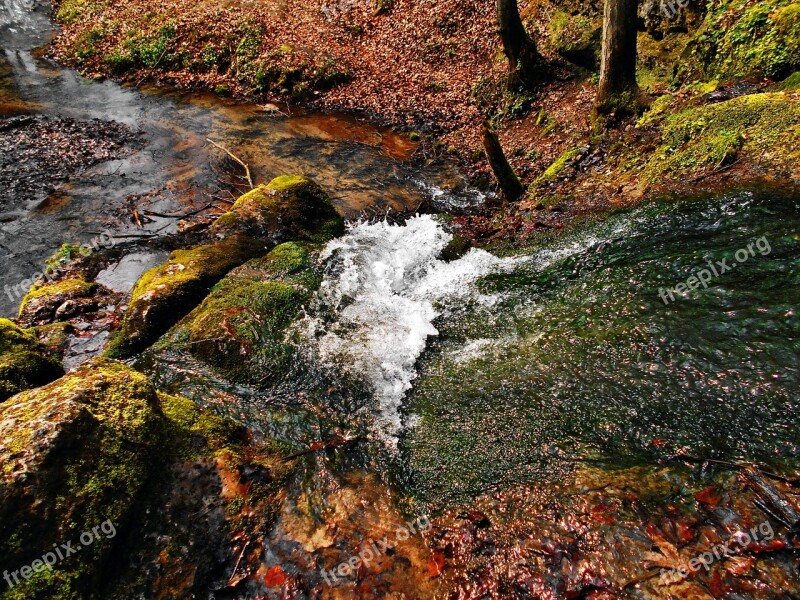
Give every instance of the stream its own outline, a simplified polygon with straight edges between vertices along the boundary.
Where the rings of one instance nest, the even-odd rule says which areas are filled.
[[[350,219],[368,210],[373,214],[412,209],[431,199],[441,208],[470,206],[481,202],[482,194],[468,188],[455,168],[444,164],[435,169],[416,167],[409,161],[417,145],[403,136],[344,115],[303,113],[288,118],[270,113],[260,105],[242,104],[206,93],[124,87],[112,81],[90,81],[37,55],[35,50],[46,44],[54,32],[47,3],[36,0],[3,0],[0,15],[0,63],[7,63],[9,72],[1,81],[0,100],[19,104],[35,114],[83,120],[99,119],[121,123],[141,133],[141,144],[129,156],[99,164],[68,182],[64,187],[27,202],[5,197],[0,213],[0,287],[14,285],[40,271],[43,262],[63,243],[81,245],[107,230],[116,236],[174,233],[177,220],[155,216],[139,228],[132,218],[132,206],[163,214],[181,214],[205,206],[218,190],[219,173],[214,167],[223,154],[205,140],[210,139],[224,145],[248,163],[256,183],[264,183],[281,174],[302,173],[315,179],[331,194],[338,209]],[[0,299],[0,316],[14,315],[17,303],[4,295]]]
[[[443,218],[416,215],[400,223],[354,219],[365,209],[402,211],[434,198],[443,210],[480,202],[481,194],[468,190],[454,168],[420,169],[409,162],[415,147],[407,139],[343,116],[309,114],[277,119],[258,106],[237,104],[205,94],[122,87],[110,81],[89,82],[30,53],[53,33],[46,9],[28,0],[5,0],[0,42],[12,71],[13,93],[41,115],[113,119],[142,131],[143,146],[127,157],[98,165],[63,188],[57,211],[22,205],[0,223],[0,286],[35,270],[61,243],[82,241],[109,227],[116,234],[174,231],[174,220],[156,218],[141,229],[122,218],[131,197],[156,191],[151,208],[168,213],[202,205],[216,183],[209,137],[230,146],[250,164],[259,182],[283,173],[306,173],[331,192],[339,209],[351,219],[346,235],[329,243],[318,258],[324,281],[291,330],[303,360],[284,380],[265,390],[222,382],[180,348],[156,347],[136,364],[162,391],[185,396],[297,450],[331,439],[347,441],[329,452],[304,455],[305,469],[292,483],[274,531],[265,534],[263,565],[320,582],[318,554],[355,547],[393,508],[375,509],[376,499],[397,501],[412,514],[431,514],[471,504],[487,494],[526,487],[549,488],[572,477],[580,461],[591,460],[610,469],[659,463],[678,452],[721,461],[757,461],[778,467],[800,459],[800,429],[797,418],[800,384],[800,198],[774,189],[742,190],[714,196],[671,198],[576,225],[525,250],[500,256],[475,248],[449,262],[441,254],[453,236]],[[342,505],[338,530],[322,525]],[[0,314],[12,314],[14,306],[0,303]]]

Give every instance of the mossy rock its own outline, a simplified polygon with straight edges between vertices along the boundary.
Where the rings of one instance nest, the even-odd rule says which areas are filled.
[[[166,263],[144,274],[133,290],[129,307],[121,327],[112,339],[106,354],[113,358],[127,357],[146,348],[200,303],[214,285],[230,270],[288,240],[324,242],[344,232],[344,223],[324,190],[311,180],[302,176],[280,176],[266,186],[260,186],[239,198],[229,212],[221,216],[210,228],[211,235],[223,238],[222,242],[174,252]]]
[[[51,356],[47,347],[40,343],[33,334],[20,328],[9,320],[0,318],[0,402],[4,401],[13,395],[25,390],[44,385],[53,381],[63,374],[63,370],[59,362]]]
[[[549,23],[550,42],[559,55],[571,62],[586,69],[595,70],[599,67],[602,27],[602,21],[599,16],[594,18],[584,15],[573,15],[563,11],[556,11]]]
[[[800,68],[800,5],[794,0],[725,0],[711,3],[703,23],[690,43],[679,75],[683,80],[699,77],[706,79],[729,79],[764,76],[780,80]]]
[[[106,522],[116,529],[124,527],[154,463],[154,452],[159,445],[158,426],[160,421],[156,393],[145,377],[114,361],[96,359],[74,372],[44,387],[22,393],[0,406],[0,551],[3,569],[15,570],[41,557],[57,543],[71,541],[77,546],[83,533]],[[27,591],[31,597],[73,597],[78,588],[92,589],[93,577],[115,544],[114,536],[106,534],[81,543],[80,553],[62,560],[55,572],[46,571],[25,582],[13,592]]]
[[[286,376],[295,360],[295,348],[286,337],[287,328],[297,319],[304,303],[308,301],[321,282],[321,273],[304,246],[291,242],[277,247],[265,257],[251,261],[237,269],[220,282],[203,302],[179,324],[168,338],[172,340],[187,340],[189,352],[231,381],[259,385],[278,381]]]
[[[51,322],[59,307],[63,305],[66,301],[81,298],[88,298],[97,291],[97,284],[88,282],[79,277],[74,277],[55,282],[37,284],[26,294],[21,303],[17,318],[21,323],[30,325]]]
[[[472,247],[472,243],[469,239],[459,235],[454,235],[450,241],[440,254],[440,259],[446,262],[450,262],[459,259],[468,253]]]
[[[543,184],[553,181],[561,175],[574,158],[576,158],[581,152],[581,148],[573,148],[566,151],[543,172],[534,182],[534,187]]]
[[[280,506],[281,490],[294,467],[269,443],[255,440],[243,426],[201,410],[190,400],[159,393],[143,375],[114,360],[96,358],[50,385],[17,395],[12,402],[0,406],[0,571],[11,574],[66,542],[80,551],[55,562],[53,569],[44,569],[0,594],[0,599],[101,598],[120,597],[205,597],[220,575],[241,566],[241,541],[254,548],[274,519]],[[81,542],[83,533],[97,531],[90,542]]]
[[[663,177],[685,175],[706,167],[718,167],[740,155],[746,155],[758,164],[791,171],[796,170],[800,155],[800,95],[794,93],[777,92],[747,95],[707,106],[691,108],[668,117],[664,120],[662,144],[643,171],[641,179],[648,183]]]
[[[221,234],[242,233],[255,237],[268,239],[276,244],[288,241],[298,241],[325,242],[344,233],[344,222],[325,191],[308,177],[288,175],[276,178],[265,186],[260,186],[239,198],[229,212],[221,216],[212,227],[212,232]]]
[[[221,242],[173,252],[165,263],[146,272],[138,281],[132,292],[128,308],[121,326],[112,339],[106,352],[107,356],[114,358],[126,357],[147,347],[196,306],[229,270],[266,251],[264,244],[241,236],[234,236]]]

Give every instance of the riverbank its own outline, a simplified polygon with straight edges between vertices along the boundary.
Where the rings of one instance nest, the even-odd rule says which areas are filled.
[[[521,203],[491,217],[470,220],[468,229],[479,239],[520,240],[539,230],[557,227],[575,216],[625,206],[647,198],[702,189],[716,192],[752,182],[799,185],[800,113],[795,70],[800,66],[798,18],[790,2],[778,0],[757,4],[743,0],[726,0],[710,6],[689,4],[667,19],[652,2],[642,4],[639,43],[639,81],[649,105],[641,114],[599,127],[591,115],[598,70],[600,7],[579,5],[567,0],[543,0],[523,5],[523,15],[549,64],[553,79],[528,93],[509,93],[504,86],[506,67],[495,32],[493,3],[486,0],[444,0],[424,5],[402,0],[373,3],[355,0],[319,1],[289,7],[269,0],[226,5],[126,0],[113,5],[63,0],[56,13],[64,28],[54,41],[52,55],[92,77],[111,76],[137,85],[148,81],[250,99],[346,110],[398,127],[423,142],[416,157],[423,162],[445,157],[458,161],[480,188],[493,184],[481,147],[478,124],[487,117],[497,129],[510,161],[529,191]]]

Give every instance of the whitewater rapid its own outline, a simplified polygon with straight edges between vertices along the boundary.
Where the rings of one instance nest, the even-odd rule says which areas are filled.
[[[386,440],[395,441],[403,426],[400,407],[416,376],[416,363],[425,348],[429,337],[438,335],[434,322],[448,303],[468,295],[489,303],[491,298],[478,296],[473,284],[479,278],[513,260],[498,258],[483,250],[473,249],[457,260],[446,262],[439,258],[452,237],[435,218],[426,215],[410,218],[405,225],[394,225],[387,222],[355,224],[346,235],[328,244],[321,257],[326,265],[326,274],[317,296],[312,318],[306,320],[305,327],[322,362],[337,369],[343,369],[366,381],[373,390],[378,430]]]

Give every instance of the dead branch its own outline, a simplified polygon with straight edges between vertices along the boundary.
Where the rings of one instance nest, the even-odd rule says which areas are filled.
[[[245,163],[224,146],[220,144],[215,142],[209,138],[205,141],[207,141],[219,149],[223,151],[232,159],[242,167],[245,171],[247,181],[250,187],[250,189],[254,189],[255,187],[252,180],[250,170],[247,164]]]

